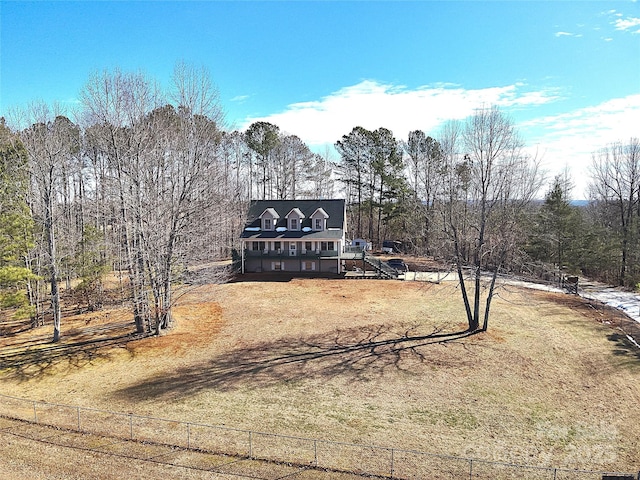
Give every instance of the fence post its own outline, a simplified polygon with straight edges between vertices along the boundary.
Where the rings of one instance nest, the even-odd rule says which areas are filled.
[[[249,434],[249,458],[251,459],[253,458],[252,447],[252,431],[250,431]]]
[[[129,417],[130,435],[130,439],[133,439],[133,422],[132,420],[133,416],[130,412]]]
[[[554,480],[558,479],[557,478],[557,468],[554,468],[554,478],[553,476]]]
[[[81,431],[81,421],[80,408],[78,405],[77,410],[77,427],[78,431]]]
[[[187,449],[190,449],[190,423],[187,423]]]
[[[473,463],[473,459],[470,459],[469,461],[470,465],[469,472],[469,478],[470,480],[472,479]]]
[[[317,447],[317,441],[318,440],[314,439],[314,463],[317,468],[318,464],[318,460]]]
[[[391,464],[390,477],[393,478],[394,474],[394,450],[392,447],[391,452]]]
[[[38,423],[37,413],[36,404],[36,403],[37,402],[33,401],[33,409],[34,419],[34,423]]]

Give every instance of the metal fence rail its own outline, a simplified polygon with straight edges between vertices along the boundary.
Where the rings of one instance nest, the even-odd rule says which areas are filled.
[[[367,445],[354,444],[252,431],[227,427],[174,420],[24,399],[0,394],[0,416],[75,431],[101,435],[108,437],[147,442],[187,449],[290,464],[367,476],[400,479],[422,479],[426,478],[495,480],[521,478],[532,480],[600,480],[608,478],[640,479],[640,473],[626,473],[576,470],[530,466],[435,454],[417,451]]]

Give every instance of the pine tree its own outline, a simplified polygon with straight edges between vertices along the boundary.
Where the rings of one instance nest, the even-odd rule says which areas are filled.
[[[540,210],[535,221],[534,229],[531,243],[528,249],[530,254],[534,259],[547,263],[552,263],[560,269],[574,270],[578,267],[580,250],[578,242],[578,232],[580,219],[574,207],[570,205],[563,180],[556,176],[552,187],[545,197],[545,201]]]
[[[5,125],[4,119],[0,119],[0,308],[10,310],[9,316],[15,319],[31,317],[33,310],[26,294],[26,282],[34,276],[30,269],[26,268],[25,258],[32,245],[33,222],[27,202],[28,175],[27,170],[27,153],[21,142]]]

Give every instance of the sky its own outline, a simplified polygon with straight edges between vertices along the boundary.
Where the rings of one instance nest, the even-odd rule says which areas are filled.
[[[398,140],[406,139],[410,131],[421,130],[437,139],[442,125],[449,120],[464,120],[479,108],[496,105],[513,120],[531,155],[539,158],[549,178],[567,171],[574,183],[573,199],[586,198],[592,154],[612,143],[640,136],[640,1],[415,1],[301,1],[46,1],[0,0],[0,117],[38,100],[78,110],[80,91],[93,73],[114,70],[141,72],[168,86],[177,61],[207,69],[218,89],[227,129],[244,129],[259,119],[278,125],[283,132],[298,136],[320,154],[357,126],[391,129]]]

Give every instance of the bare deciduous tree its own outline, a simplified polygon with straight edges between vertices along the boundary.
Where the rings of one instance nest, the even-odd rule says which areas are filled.
[[[142,215],[144,210],[143,193],[143,164],[146,152],[150,147],[151,138],[146,130],[140,126],[147,114],[160,103],[159,93],[156,85],[141,74],[127,74],[115,69],[114,73],[104,72],[93,75],[85,86],[81,94],[87,127],[93,127],[94,148],[98,149],[106,158],[115,180],[122,237],[125,248],[125,256],[132,295],[134,318],[138,333],[149,331],[151,327],[144,254],[144,233]]]
[[[609,145],[593,155],[591,194],[594,201],[602,203],[603,208],[611,208],[615,219],[620,240],[620,264],[618,281],[621,286],[627,284],[630,253],[635,245],[639,233],[633,227],[640,222],[640,139],[633,138],[626,144],[619,142]]]
[[[29,155],[32,184],[32,209],[35,219],[41,226],[45,239],[47,259],[46,264],[50,286],[53,321],[53,342],[59,341],[61,333],[61,318],[60,295],[58,284],[60,260],[58,250],[58,224],[61,218],[59,197],[67,180],[64,175],[65,167],[80,148],[79,128],[57,111],[42,103],[32,105],[28,112],[28,123],[32,125],[21,132],[21,137]]]
[[[512,122],[496,107],[479,110],[468,120],[462,130],[450,125],[443,142],[444,150],[449,162],[448,202],[445,209],[446,229],[450,237],[468,323],[468,331],[486,330],[498,272],[518,250],[519,235],[518,230],[520,216],[541,186],[538,164],[525,154]],[[471,298],[463,268],[466,264],[470,267],[473,293]],[[483,288],[482,277],[485,272],[490,272],[489,284],[484,295],[485,305],[481,306]],[[466,152],[460,159],[460,149]]]
[[[432,248],[437,199],[441,193],[445,171],[444,166],[444,160],[440,144],[422,131],[417,130],[409,133],[407,141],[403,141],[402,145],[407,157],[406,167],[407,171],[407,177],[414,194],[412,222],[414,227],[410,229],[417,233],[412,240],[414,246],[420,245],[420,251],[429,254],[433,253]]]
[[[181,63],[176,66],[172,96],[176,105],[166,104],[155,83],[139,74],[124,74],[118,71],[94,76],[85,87],[82,97],[86,111],[89,155],[95,171],[102,169],[100,176],[111,177],[107,194],[118,200],[119,218],[115,224],[121,233],[130,285],[137,332],[158,332],[172,325],[173,283],[176,273],[184,269],[188,261],[185,257],[194,243],[190,236],[199,229],[194,227],[212,208],[225,202],[212,196],[223,183],[214,178],[222,168],[219,150],[221,135],[217,122],[222,120],[217,95],[206,70],[193,68]],[[101,186],[107,185],[102,178]]]

